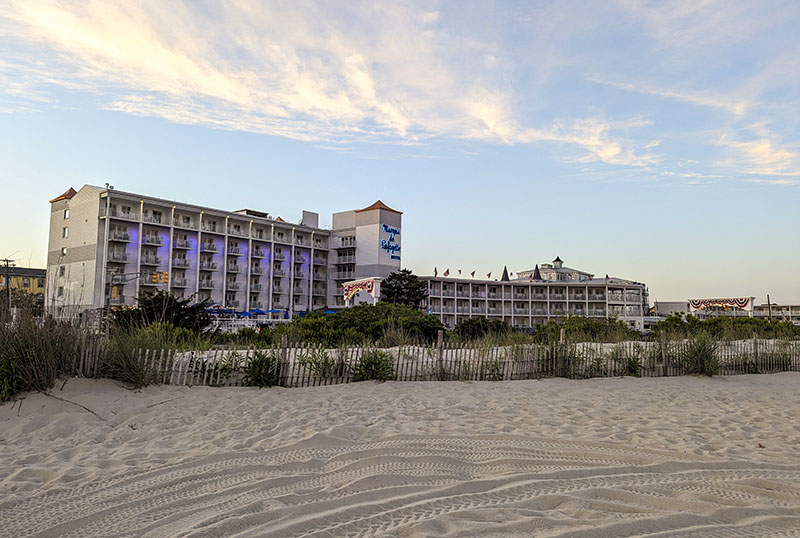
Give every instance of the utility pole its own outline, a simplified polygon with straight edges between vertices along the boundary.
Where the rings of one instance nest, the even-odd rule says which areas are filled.
[[[770,298],[769,294],[767,294],[768,314],[769,321],[771,324],[772,320],[772,312]]]
[[[11,267],[14,265],[13,260],[8,259],[0,260],[0,263],[4,264],[5,269],[6,283],[7,307],[10,314],[11,311]]]

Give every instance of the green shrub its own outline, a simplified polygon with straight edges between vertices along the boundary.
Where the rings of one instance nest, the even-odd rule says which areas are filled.
[[[179,298],[163,290],[152,292],[144,292],[138,298],[138,303],[136,307],[128,307],[116,308],[109,311],[110,319],[115,327],[124,331],[128,331],[155,323],[162,323],[189,330],[197,335],[205,330],[212,324],[212,318],[205,309],[207,301],[192,303],[193,298]]]
[[[642,366],[641,359],[637,356],[630,356],[625,358],[623,362],[622,372],[621,375],[624,376],[641,377],[641,372]]]
[[[0,402],[12,399],[19,393],[25,391],[48,391],[55,385],[56,379],[71,375],[73,371],[73,366],[79,358],[84,334],[77,325],[69,323],[42,322],[29,311],[21,310],[14,320],[4,312],[0,317]]]
[[[718,343],[706,334],[700,333],[689,340],[684,353],[683,362],[686,373],[690,374],[705,375],[710,377],[719,373],[720,369],[720,362],[716,355],[718,347]]]
[[[490,381],[502,381],[504,378],[504,363],[502,359],[498,358],[493,359],[482,362],[481,367],[481,380]]]
[[[298,361],[300,365],[311,370],[314,376],[320,378],[330,377],[333,374],[338,362],[330,356],[323,348],[317,350],[311,350],[305,355],[300,357]]]
[[[387,353],[378,350],[374,350],[365,354],[360,357],[352,368],[353,381],[377,380],[382,381],[393,379],[395,375],[392,356]]]
[[[490,319],[482,317],[468,318],[461,321],[454,327],[454,333],[463,340],[474,340],[489,335],[504,335],[512,332],[511,326],[499,319]]]
[[[280,380],[280,362],[278,358],[273,355],[260,351],[255,351],[253,357],[245,367],[243,371],[244,375],[243,380],[243,386],[256,386],[260,388],[278,385]]]

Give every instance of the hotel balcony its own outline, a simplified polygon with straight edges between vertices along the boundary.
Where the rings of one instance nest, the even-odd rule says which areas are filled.
[[[315,256],[313,260],[314,264],[317,265],[326,265],[327,263],[327,259],[323,257],[317,256]]]
[[[219,252],[219,249],[217,245],[213,243],[203,243],[200,248],[201,252],[208,252],[215,253]]]
[[[130,280],[128,276],[118,273],[109,274],[109,280],[112,285],[124,284]]]
[[[462,314],[470,314],[470,308],[468,307],[457,307],[457,313]]]
[[[183,258],[174,258],[173,261],[173,267],[183,268],[187,268],[189,267],[191,263],[189,259]]]
[[[159,246],[163,245],[162,237],[158,236],[152,236],[142,235],[142,245],[154,245]]]
[[[108,261],[111,262],[122,263],[126,263],[130,261],[130,257],[127,253],[113,252],[108,252]]]
[[[162,217],[160,216],[156,216],[150,215],[145,217],[144,216],[143,221],[147,223],[158,224],[162,224]]]
[[[321,280],[323,281],[327,279],[327,276],[325,272],[314,272],[313,277],[314,280]]]
[[[241,266],[240,266],[236,264],[228,264],[227,267],[227,272],[232,273],[240,273],[241,271]]]
[[[340,256],[336,258],[335,264],[350,264],[355,263],[355,256]]]
[[[534,294],[533,296],[533,300],[538,301],[545,301],[547,300],[547,296],[544,294]]]
[[[591,294],[588,297],[590,302],[591,301],[605,301],[605,295],[601,295],[599,294],[595,295]]]
[[[121,295],[119,296],[110,298],[109,300],[109,304],[115,306],[122,305],[126,304],[126,297]]]
[[[196,229],[196,224],[191,220],[188,222],[184,222],[180,219],[176,217],[176,218],[173,219],[173,226],[181,228],[190,229]]]
[[[274,241],[279,242],[286,244],[292,243],[291,242],[291,240],[284,235],[282,234],[276,234],[274,238]]]
[[[138,221],[138,214],[135,212],[127,212],[116,209],[111,209],[111,216],[115,218],[129,220],[134,221]]]
[[[264,258],[266,257],[264,252],[260,249],[253,249],[251,253],[251,257],[258,258]]]
[[[223,233],[218,228],[216,224],[206,223],[208,222],[202,222],[201,226],[201,230],[206,232],[217,233]]]
[[[448,289],[444,289],[446,290],[443,290],[441,295],[444,297],[453,297],[456,295],[455,294],[454,290]]]
[[[126,232],[113,231],[109,233],[109,241],[126,242],[130,242],[131,240],[130,233]]]
[[[173,248],[178,249],[191,249],[192,244],[189,240],[177,239],[173,239]]]
[[[295,239],[295,244],[301,246],[310,246],[310,241],[306,239],[297,237]]]
[[[283,302],[275,302],[274,300],[273,305],[273,309],[285,310],[287,308],[287,304]]]
[[[336,277],[337,280],[353,279],[355,275],[354,271],[347,271],[345,272],[337,272]]]
[[[207,271],[213,271],[217,270],[218,266],[219,265],[215,262],[211,261],[201,261],[200,264],[200,270]]]
[[[545,316],[547,315],[547,311],[545,309],[537,308],[539,309],[534,309],[532,310],[532,314],[536,316]]]
[[[566,300],[566,294],[560,293],[551,293],[550,296],[550,300],[553,301],[562,301]]]
[[[518,300],[527,301],[529,300],[529,296],[526,294],[514,294],[514,300]]]
[[[293,290],[293,295],[304,295],[305,293],[305,289],[302,287],[294,287]]]
[[[139,280],[140,287],[141,286],[152,287],[156,286],[161,282],[152,282],[152,277],[149,275],[145,275],[147,276],[142,276]]]
[[[621,293],[617,293],[609,292],[608,295],[608,301],[613,302],[624,302],[623,300],[623,296]]]
[[[283,288],[281,286],[277,285],[273,285],[272,290],[273,293],[281,293],[283,292]]]
[[[501,309],[496,307],[491,307],[487,309],[488,314],[493,315],[497,315],[501,314]]]
[[[493,299],[499,299],[500,297],[500,295],[498,293],[494,292],[489,292],[487,295],[488,298]]]
[[[226,289],[229,290],[235,291],[240,289],[240,284],[237,282],[232,281],[230,282],[226,282]]]
[[[524,315],[529,315],[529,310],[526,308],[514,308],[513,313],[515,316]]]
[[[187,287],[187,279],[183,278],[173,278],[172,281],[171,286],[175,288],[183,288]]]
[[[267,236],[262,230],[253,230],[251,233],[251,237],[255,239],[261,240],[265,240]]]
[[[293,274],[294,278],[305,279],[305,278],[307,274],[301,271],[293,271],[295,272]]]
[[[199,288],[202,289],[213,289],[215,288],[215,284],[213,280],[200,280],[199,284]]]
[[[327,293],[326,289],[322,288],[314,288],[313,291],[313,295],[321,296],[325,296]]]
[[[550,315],[555,316],[564,316],[568,313],[567,312],[565,308],[551,308],[550,313]]]
[[[278,251],[279,252],[275,252],[274,259],[274,260],[281,261],[285,261],[287,260],[286,256],[282,253]]]
[[[486,310],[482,307],[474,307],[473,305],[472,309],[472,313],[479,314],[484,314]]]
[[[262,309],[266,307],[265,304],[259,301],[251,301],[250,304],[250,308],[253,309]]]
[[[242,248],[237,246],[229,246],[227,250],[227,254],[230,255],[241,255],[243,252]]]
[[[158,256],[151,256],[145,255],[147,256],[142,256],[141,261],[141,265],[156,266],[161,265],[162,259]]]
[[[264,291],[264,285],[260,284],[251,284],[250,289],[251,292],[259,292]]]
[[[231,308],[235,309],[240,307],[240,303],[241,304],[239,300],[226,300],[225,302],[227,308]]]
[[[569,297],[569,301],[585,301],[586,299],[586,295],[581,295],[578,294],[574,295],[570,295]]]
[[[250,269],[250,274],[257,275],[262,275],[266,273],[266,269],[260,266],[252,266]]]
[[[248,232],[241,229],[231,228],[228,229],[228,234],[237,236],[242,237],[246,237],[248,236]]]
[[[283,277],[287,276],[287,273],[281,269],[277,268],[276,268],[274,269],[273,269],[272,273],[274,277]]]
[[[457,295],[459,298],[469,298],[469,296],[470,296],[468,291],[459,291],[458,290]]]
[[[589,309],[588,312],[588,316],[601,316],[605,318],[606,314],[605,310],[601,309]]]

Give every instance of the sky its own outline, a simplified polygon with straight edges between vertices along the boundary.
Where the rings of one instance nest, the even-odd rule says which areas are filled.
[[[422,275],[447,269],[497,278],[505,265],[512,273],[560,258],[570,267],[647,283],[651,302],[695,298],[756,296],[756,302],[800,302],[800,5],[795,1],[629,1],[420,2],[94,1],[7,0],[0,7],[0,255],[39,268],[46,264],[50,199],[73,187],[110,183],[121,190],[229,210],[250,207],[297,222],[303,209],[320,212],[321,223],[330,225],[330,213],[364,207],[378,199],[403,212],[403,265]]]

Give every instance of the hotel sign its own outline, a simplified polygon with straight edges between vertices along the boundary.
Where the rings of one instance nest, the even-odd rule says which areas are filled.
[[[388,236],[380,239],[380,248],[388,253],[392,260],[400,260],[400,254],[401,248],[396,236],[400,236],[400,231],[399,227],[393,227],[382,223],[381,228],[382,234]]]

